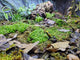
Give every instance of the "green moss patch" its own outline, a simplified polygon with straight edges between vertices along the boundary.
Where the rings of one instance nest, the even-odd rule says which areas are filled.
[[[24,32],[27,28],[29,25],[24,23],[16,23],[18,24],[8,25],[0,26],[0,34],[4,34],[13,33],[17,31],[22,32]]]
[[[46,28],[47,31],[53,36],[54,36],[59,40],[67,39],[69,36],[69,34],[72,32],[62,32],[58,31],[58,28],[56,27],[52,27],[50,28]]]
[[[35,20],[37,22],[43,21],[43,18],[39,16],[37,16]]]
[[[33,31],[31,32],[29,36],[27,41],[29,42],[33,42],[40,41],[40,43],[44,42],[44,41],[48,40],[48,37],[46,33],[44,33],[44,30],[38,27]]]
[[[48,12],[46,12],[46,18],[53,19],[51,18],[55,16],[55,13],[52,13],[52,14]]]

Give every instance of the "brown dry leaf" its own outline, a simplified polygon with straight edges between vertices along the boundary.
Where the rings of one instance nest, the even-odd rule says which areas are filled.
[[[67,59],[72,60],[78,60],[80,59],[76,56],[72,54],[68,54],[67,57]]]
[[[54,48],[59,50],[63,51],[67,50],[65,49],[71,47],[69,45],[69,41],[64,41],[66,42],[57,42],[53,44],[51,44]]]

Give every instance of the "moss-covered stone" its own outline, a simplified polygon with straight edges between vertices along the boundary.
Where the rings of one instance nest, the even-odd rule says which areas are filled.
[[[55,26],[57,27],[52,27],[44,29],[47,31],[53,36],[54,36],[60,41],[64,39],[67,39],[69,36],[71,32],[62,32],[58,31],[58,28],[61,28],[59,27]],[[66,27],[66,29],[67,29],[67,28]]]

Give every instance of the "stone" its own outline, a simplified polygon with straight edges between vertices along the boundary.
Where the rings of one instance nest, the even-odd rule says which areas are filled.
[[[52,25],[53,25],[57,22],[51,20],[47,20],[47,24]]]
[[[6,37],[2,34],[0,34],[0,50],[5,50],[10,47],[10,44],[8,42],[17,37],[16,33],[13,38],[6,39]]]
[[[53,10],[53,4],[49,1],[47,2],[42,3],[38,5],[37,5],[35,9],[32,11],[31,16],[32,19],[36,18],[36,17],[38,13],[41,17],[45,18],[46,16],[45,12],[52,12]]]
[[[58,29],[59,31],[64,32],[69,32],[71,30],[62,29]]]

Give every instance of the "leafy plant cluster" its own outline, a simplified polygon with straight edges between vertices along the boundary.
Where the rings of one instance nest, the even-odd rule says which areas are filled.
[[[41,16],[37,16],[35,20],[37,22],[39,22],[43,20],[43,18]]]
[[[49,18],[50,19],[55,16],[55,13],[52,13],[52,14],[48,12],[46,12],[46,18]]]
[[[45,41],[48,40],[48,37],[46,33],[44,33],[44,30],[38,27],[33,31],[31,32],[29,36],[27,41],[29,42],[33,42],[32,43],[37,41],[41,41],[39,42],[41,43]]]
[[[16,14],[13,14],[11,22],[12,20],[13,22],[22,20],[24,18],[18,13],[14,13]]]
[[[28,8],[26,7],[21,7],[17,10],[18,11],[13,14],[12,13],[11,9],[6,6],[2,9],[3,11],[3,13],[5,17],[5,19],[9,21],[9,16],[8,16],[9,14],[12,19],[10,20],[15,21],[19,21],[23,19],[21,12],[22,13],[23,11],[23,14],[27,14],[27,15],[31,14],[32,10],[35,9],[36,6],[33,4],[31,4]],[[32,8],[30,8],[31,5]],[[7,13],[4,12],[7,11]],[[5,9],[6,8],[8,9]],[[9,11],[10,11],[10,12],[9,13]]]
[[[8,25],[0,26],[0,34],[4,34],[13,33],[17,31],[22,32],[24,32],[27,28],[29,25],[24,23],[16,23],[18,24]]]

